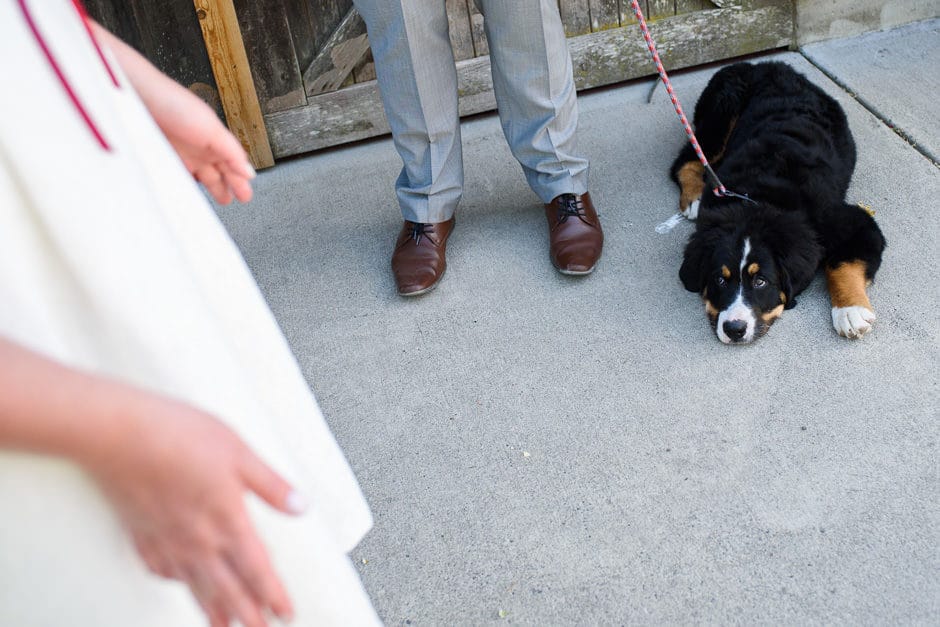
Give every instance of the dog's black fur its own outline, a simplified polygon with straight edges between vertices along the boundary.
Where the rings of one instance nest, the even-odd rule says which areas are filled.
[[[841,105],[786,64],[775,62],[756,64],[741,63],[728,66],[714,75],[697,103],[694,118],[696,134],[718,177],[728,190],[747,195],[757,203],[713,195],[711,182],[707,180],[700,200],[696,230],[687,243],[679,279],[688,290],[701,293],[713,323],[740,293],[753,311],[757,326],[750,338],[731,341],[749,341],[761,336],[780,313],[780,304],[789,309],[796,305],[796,296],[808,286],[819,267],[834,268],[845,262],[863,261],[866,279],[871,280],[880,266],[885,240],[870,213],[844,201],[856,160],[856,148]],[[679,182],[679,171],[688,163],[698,161],[693,148],[686,143],[671,168],[672,179]],[[744,275],[741,255],[746,237],[749,241],[748,265],[758,263],[762,285]],[[733,270],[731,278],[722,277],[722,266]]]

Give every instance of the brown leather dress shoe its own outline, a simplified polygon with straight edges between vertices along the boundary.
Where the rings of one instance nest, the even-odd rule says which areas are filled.
[[[574,194],[561,194],[550,203],[544,206],[549,227],[550,255],[553,264],[559,272],[569,275],[585,275],[591,273],[601,255],[603,244],[603,234],[600,223],[588,193],[579,196]]]
[[[419,223],[405,221],[397,240],[391,263],[398,291],[401,296],[416,296],[427,292],[434,288],[446,270],[446,243],[455,223],[455,218],[441,223]]]

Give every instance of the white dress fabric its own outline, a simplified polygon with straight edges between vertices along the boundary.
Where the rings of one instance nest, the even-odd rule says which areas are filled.
[[[295,604],[295,625],[372,625],[378,621],[347,554],[371,526],[371,516],[351,470],[335,442],[284,339],[240,255],[203,196],[113,61],[120,87],[115,87],[71,1],[33,0],[27,4],[35,24],[71,88],[111,150],[102,147],[68,95],[27,24],[17,0],[0,0],[0,335],[71,366],[121,379],[186,401],[219,417],[303,493],[310,505],[306,514],[296,519],[276,512],[251,496],[248,509]],[[0,451],[0,626],[156,627],[202,625],[207,622],[185,586],[149,574],[97,487],[77,468],[59,459]]]

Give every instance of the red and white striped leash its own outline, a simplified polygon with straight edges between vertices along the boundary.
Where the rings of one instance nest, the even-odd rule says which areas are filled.
[[[670,80],[663,65],[637,0],[631,0],[632,7],[660,77],[665,87],[676,112],[694,149],[696,154],[710,178],[713,185],[713,193],[719,197],[735,197],[751,202],[755,202],[745,194],[738,194],[727,189],[721,182],[709,163],[699,143],[675,93]]]

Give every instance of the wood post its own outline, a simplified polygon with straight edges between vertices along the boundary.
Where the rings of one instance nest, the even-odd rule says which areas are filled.
[[[216,81],[229,128],[242,143],[254,167],[259,169],[274,166],[274,161],[260,105],[248,62],[244,44],[232,0],[194,0],[196,12]]]

